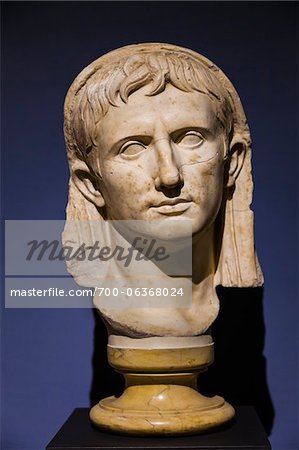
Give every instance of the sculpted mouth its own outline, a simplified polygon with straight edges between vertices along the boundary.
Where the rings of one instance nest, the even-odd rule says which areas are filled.
[[[158,204],[153,206],[156,211],[161,214],[164,215],[170,216],[179,215],[185,212],[190,206],[192,202],[193,201],[185,199],[179,198],[175,199],[168,199],[163,201]]]
[[[165,206],[171,206],[183,203],[189,203],[192,201],[188,199],[178,198],[170,198],[168,199],[163,201],[157,204],[153,205],[153,207],[160,208],[158,207]]]

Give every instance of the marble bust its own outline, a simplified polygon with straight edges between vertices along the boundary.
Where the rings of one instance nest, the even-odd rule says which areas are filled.
[[[253,287],[263,284],[262,274],[254,249],[252,200],[251,151],[250,133],[239,97],[230,81],[216,65],[201,55],[191,50],[170,44],[149,43],[132,45],[115,50],[94,61],[78,75],[68,92],[65,103],[65,134],[70,170],[69,199],[67,209],[67,221],[87,221],[91,222],[125,220],[169,223],[174,236],[180,237],[182,220],[191,223],[192,247],[192,301],[188,308],[116,308],[103,307],[95,298],[95,304],[108,328],[112,365],[118,369],[113,352],[135,351],[136,362],[140,350],[157,352],[159,348],[171,350],[180,349],[201,349],[212,345],[207,332],[218,314],[219,304],[215,289],[217,285],[236,287]],[[202,414],[195,425],[168,426],[170,411],[165,406],[165,422],[161,429],[156,423],[153,432],[139,423],[139,416],[135,418],[138,423],[135,427],[119,425],[120,419],[107,418],[106,404],[91,415],[95,424],[106,428],[123,432],[142,433],[180,433],[209,428]],[[124,372],[143,372],[156,372],[155,364],[149,369],[143,357]],[[226,409],[226,416],[216,419],[214,426],[232,417],[232,410]],[[77,270],[73,264],[69,269],[76,280]],[[199,372],[204,365],[198,363],[194,372]],[[205,411],[210,408],[201,405],[197,411]],[[66,227],[64,240],[70,235]],[[229,408],[223,404],[214,408]],[[106,420],[98,417],[105,413]]]

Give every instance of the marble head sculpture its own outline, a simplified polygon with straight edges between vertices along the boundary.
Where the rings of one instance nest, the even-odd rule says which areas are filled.
[[[195,336],[204,333],[218,314],[218,302],[214,286],[249,287],[261,285],[263,281],[254,248],[252,200],[251,143],[249,130],[240,100],[230,81],[214,63],[192,50],[168,44],[148,43],[128,46],[113,51],[99,58],[83,70],[74,81],[67,95],[65,105],[65,134],[70,170],[69,199],[67,209],[67,220],[123,220],[188,219],[192,221],[193,247],[193,300],[189,311],[160,312],[158,324],[153,309],[145,317],[141,309],[131,312],[130,318],[122,312],[102,311],[107,324],[119,333],[130,337],[155,336]]]
[[[144,219],[168,219],[167,215],[152,206],[171,198],[173,203],[178,199],[191,201],[173,206],[170,218],[185,206],[190,205],[179,217],[193,220],[193,235],[202,235],[215,224],[213,231],[213,285],[244,287],[262,285],[262,274],[254,251],[253,213],[250,209],[252,198],[251,155],[250,133],[239,97],[229,80],[217,66],[194,51],[168,44],[140,44],[125,47],[112,51],[93,62],[79,74],[68,92],[65,104],[65,135],[71,174],[67,212],[67,220]],[[210,322],[214,320],[218,310],[217,300],[213,294],[214,308],[210,317]],[[192,334],[199,334],[211,324],[205,323],[196,328]]]

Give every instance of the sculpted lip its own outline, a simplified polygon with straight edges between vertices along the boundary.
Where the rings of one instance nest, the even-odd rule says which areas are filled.
[[[189,208],[192,202],[189,200],[184,199],[180,198],[175,198],[177,199],[168,199],[159,203],[160,204],[154,205],[154,207],[160,214],[169,215],[176,215],[181,214]]]
[[[153,205],[153,207],[160,208],[158,207],[165,206],[171,206],[176,205],[182,203],[190,203],[190,201],[189,199],[177,198],[170,198],[168,199],[163,201],[157,204]]]

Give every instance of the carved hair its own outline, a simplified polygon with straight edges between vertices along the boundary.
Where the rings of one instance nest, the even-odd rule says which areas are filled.
[[[71,175],[69,189],[69,197],[67,209],[67,220],[102,220],[105,216],[91,202],[87,200],[77,188],[73,180],[73,166],[79,158],[90,164],[94,158],[92,150],[96,145],[96,125],[111,106],[117,107],[122,102],[127,102],[129,95],[143,86],[151,83],[149,95],[157,95],[165,88],[167,82],[179,89],[188,92],[196,91],[207,94],[217,105],[217,118],[225,129],[229,139],[238,134],[246,145],[246,151],[242,169],[235,183],[233,192],[224,191],[223,204],[221,209],[223,230],[217,268],[214,279],[216,285],[243,287],[260,286],[264,281],[254,248],[253,213],[250,209],[252,199],[251,146],[250,134],[246,119],[239,97],[231,83],[221,70],[213,63],[201,55],[191,50],[169,44],[146,43],[127,46],[113,51],[101,57],[92,63],[79,74],[70,88],[66,97],[64,113],[65,119],[65,136]]]
[[[94,73],[80,92],[77,103],[74,105],[72,129],[78,155],[85,159],[93,149],[97,147],[97,126],[99,122],[111,106],[116,107],[123,103],[127,103],[129,95],[144,86],[150,84],[150,89],[146,96],[155,96],[163,91],[168,83],[180,90],[186,92],[198,92],[208,95],[216,105],[216,116],[221,125],[225,129],[227,136],[230,135],[232,125],[233,107],[229,94],[210,70],[190,55],[180,55],[174,52],[158,52],[154,51],[146,54],[135,54],[114,62],[106,74],[101,70]]]

